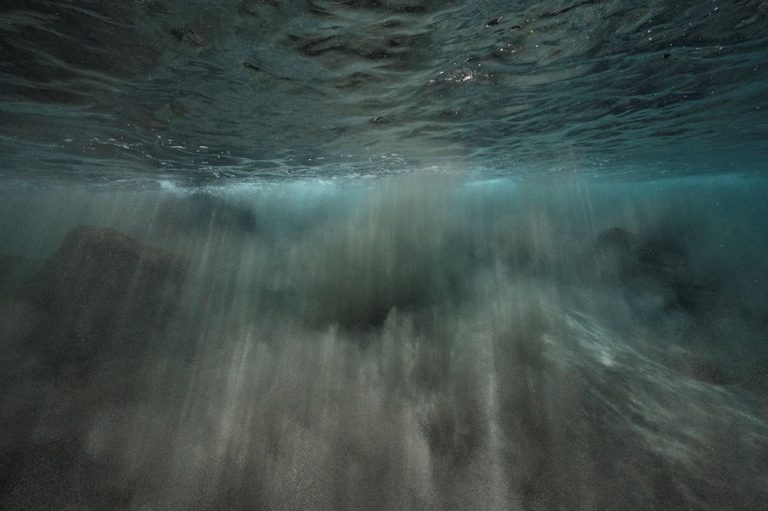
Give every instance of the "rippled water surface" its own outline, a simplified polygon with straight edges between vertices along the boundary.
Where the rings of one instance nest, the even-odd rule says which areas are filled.
[[[768,7],[762,1],[536,1],[325,0],[125,1],[5,1],[0,8],[0,90],[2,153],[11,174],[112,176],[173,174],[198,177],[375,174],[407,171],[416,167],[456,166],[498,174],[584,170],[608,173],[669,159],[687,172],[730,170],[762,159],[761,142],[767,137]],[[724,150],[737,151],[738,161],[712,161]]]
[[[654,510],[765,511],[768,495],[768,1],[506,0],[192,0],[1,0],[0,5],[0,510],[468,510],[487,511]]]

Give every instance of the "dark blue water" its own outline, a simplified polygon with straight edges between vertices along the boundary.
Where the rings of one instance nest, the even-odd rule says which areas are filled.
[[[398,0],[52,1],[3,0],[0,14],[0,508],[12,510],[348,510],[765,510],[768,499],[768,3],[759,1],[459,1]]]
[[[639,173],[740,171],[762,163],[766,126],[766,7],[763,2],[505,1],[195,1],[69,2],[8,0],[0,8],[1,146],[7,173],[24,176],[114,178],[169,175],[191,179],[358,175],[407,172],[423,167],[459,166],[463,171],[510,175],[557,172]]]

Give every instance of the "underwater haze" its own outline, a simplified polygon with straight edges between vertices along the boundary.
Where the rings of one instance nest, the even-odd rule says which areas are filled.
[[[768,501],[768,1],[498,0],[130,0],[4,0],[0,5],[0,510],[712,510],[765,511]]]

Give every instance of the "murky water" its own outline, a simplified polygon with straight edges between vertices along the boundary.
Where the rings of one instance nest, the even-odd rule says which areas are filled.
[[[763,510],[768,502],[768,185],[766,178],[766,2],[587,2],[410,1],[40,2],[13,0],[0,7],[0,508],[12,510],[197,509],[590,510]]]
[[[759,509],[766,499],[766,350],[765,182],[756,178],[725,178],[646,184],[585,186],[578,181],[544,186],[488,182],[400,178],[366,185],[308,183],[133,191],[67,186],[45,190],[12,190],[4,195],[6,244],[23,258],[6,258],[3,306],[3,489],[7,507],[49,509],[64,501],[74,509],[362,509],[737,509]]]

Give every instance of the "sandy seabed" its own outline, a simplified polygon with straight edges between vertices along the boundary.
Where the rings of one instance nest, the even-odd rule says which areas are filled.
[[[299,182],[186,189],[172,186],[139,190],[73,184],[0,190],[0,431],[0,508],[15,509],[367,509],[547,510],[558,509],[763,509],[768,499],[768,214],[765,182],[740,176],[630,184],[575,181],[544,184],[446,179],[400,179],[341,184]]]

